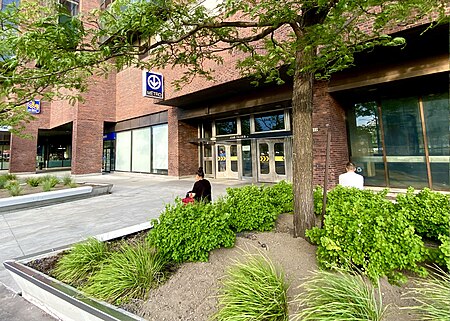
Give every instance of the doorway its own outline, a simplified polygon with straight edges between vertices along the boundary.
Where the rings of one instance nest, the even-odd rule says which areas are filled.
[[[277,182],[287,179],[286,160],[285,156],[286,154],[286,145],[283,139],[272,139],[270,140],[258,140],[257,143],[258,157],[257,161],[258,165],[257,167],[258,171],[258,182]]]
[[[239,171],[238,144],[227,144],[221,143],[216,145],[216,178],[224,178],[239,179]]]

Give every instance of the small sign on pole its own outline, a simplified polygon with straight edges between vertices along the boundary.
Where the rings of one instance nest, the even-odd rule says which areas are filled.
[[[26,104],[27,110],[28,112],[32,114],[39,114],[40,112],[40,100],[34,100],[34,99],[30,101]]]
[[[150,71],[145,71],[144,69],[143,74],[143,96],[147,97],[160,99],[164,99],[164,79],[162,74]]]

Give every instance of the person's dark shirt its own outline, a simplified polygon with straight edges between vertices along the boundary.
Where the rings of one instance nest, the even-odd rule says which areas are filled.
[[[209,181],[205,179],[201,179],[201,180],[196,181],[193,187],[192,192],[195,193],[194,200],[199,201],[203,199],[204,201],[211,202],[212,199],[211,194],[211,185]]]

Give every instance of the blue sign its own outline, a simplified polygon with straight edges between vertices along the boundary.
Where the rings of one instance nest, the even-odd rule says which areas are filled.
[[[103,140],[115,140],[116,138],[116,133],[114,132],[110,132],[112,133],[107,133],[103,135]]]
[[[32,114],[39,114],[40,112],[40,100],[30,100],[26,105],[28,113],[29,111]]]
[[[159,73],[148,71],[144,71],[143,74],[143,95],[146,97],[161,99],[164,99],[164,82],[163,75]]]

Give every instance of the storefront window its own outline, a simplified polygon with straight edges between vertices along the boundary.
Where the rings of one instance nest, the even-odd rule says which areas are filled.
[[[116,138],[116,160],[115,169],[119,171],[131,171],[131,131],[127,131],[123,132],[118,132]]]
[[[361,172],[358,172],[365,177],[365,185],[386,186],[384,171],[384,164],[382,154],[382,149],[380,125],[377,109],[377,103],[372,101],[363,103],[354,104],[353,108],[347,116],[350,138],[350,144],[351,158]]]
[[[428,95],[423,97],[424,114],[427,138],[432,178],[433,189],[440,190],[450,190],[450,111],[449,96],[447,92],[446,94]]]
[[[258,132],[270,131],[277,130],[281,130],[285,129],[284,118],[284,111],[276,111],[278,112],[274,112],[263,114],[261,114],[255,115],[255,131]]]
[[[230,119],[226,120],[220,120],[215,122],[216,134],[217,136],[224,135],[230,135],[237,134],[237,120],[235,119]]]
[[[168,124],[153,126],[152,129],[152,172],[160,174],[168,174]]]
[[[151,158],[150,143],[151,139],[150,134],[150,127],[138,129],[132,131],[132,172],[138,172],[149,173],[151,170]]]

